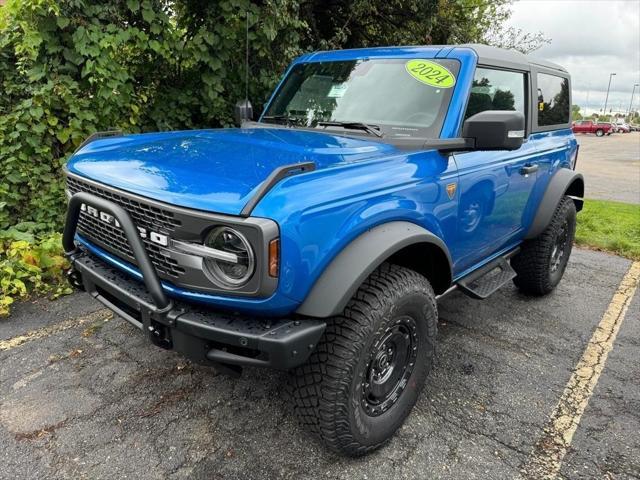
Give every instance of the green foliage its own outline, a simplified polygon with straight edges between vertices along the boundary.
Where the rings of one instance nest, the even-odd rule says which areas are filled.
[[[303,48],[313,45],[313,49],[356,48],[371,46],[479,43],[485,43],[506,48],[513,48],[527,53],[550,41],[540,33],[528,33],[518,29],[503,27],[511,14],[511,0],[366,0],[308,0],[300,3],[300,16],[308,28],[308,33],[303,38]]]
[[[595,200],[586,200],[583,209],[579,214],[576,235],[576,244],[607,251],[635,260],[640,260],[640,205],[609,201]]]
[[[583,116],[580,111],[581,107],[578,105],[573,104],[572,106],[571,104],[571,117],[572,121],[581,120],[583,119]]]
[[[85,137],[94,131],[115,128],[130,132],[230,125],[233,103],[243,95],[243,51],[246,11],[252,31],[252,94],[263,99],[289,60],[299,52],[299,32],[305,25],[296,17],[294,3],[284,0],[260,2],[259,6],[247,0],[231,0],[219,2],[186,2],[174,5],[175,12],[162,0],[95,2],[80,0],[10,0],[0,11],[0,148],[0,229],[21,221],[35,221],[55,230],[61,226],[64,197],[61,168],[67,158]]]
[[[70,288],[63,285],[64,269],[68,267],[66,260],[62,254],[61,241],[61,234],[48,234],[42,238],[36,238],[25,230],[25,225],[19,225],[8,230],[0,231],[0,317],[8,315],[10,306],[16,298],[25,298],[30,292],[51,293],[57,296],[61,294],[70,293]]]

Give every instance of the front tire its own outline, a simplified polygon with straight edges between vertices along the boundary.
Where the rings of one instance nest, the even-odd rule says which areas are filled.
[[[343,314],[330,319],[323,337],[307,362],[293,371],[290,376],[290,391],[294,410],[301,423],[317,435],[332,451],[351,456],[362,455],[382,446],[404,422],[417,400],[433,363],[437,325],[437,309],[435,295],[428,281],[416,272],[396,265],[383,264],[365,281],[344,310]]]
[[[517,274],[514,280],[515,285],[525,294],[540,296],[550,293],[560,281],[566,268],[572,249],[576,226],[576,210],[574,201],[565,195],[557,207],[550,223],[540,236],[523,244],[519,253],[511,259],[511,264]]]
[[[595,133],[596,135],[596,136],[600,137],[604,135],[604,131],[600,129],[598,129],[598,131],[597,129]]]

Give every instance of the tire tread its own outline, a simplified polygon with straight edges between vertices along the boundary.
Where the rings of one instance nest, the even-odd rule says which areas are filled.
[[[570,197],[564,196],[557,207],[548,226],[539,236],[534,239],[524,242],[519,253],[511,259],[511,264],[518,275],[513,279],[517,287],[524,293],[535,296],[541,296],[549,293],[556,287],[550,282],[549,260],[558,229],[561,227],[562,223],[568,216],[572,216],[574,220],[574,229],[569,232],[568,242],[573,243],[575,232],[575,219],[576,211],[574,202]]]
[[[288,395],[294,412],[301,424],[322,440],[331,450],[352,456],[359,456],[381,447],[387,440],[370,445],[361,445],[352,434],[348,419],[349,406],[341,399],[348,398],[344,393],[349,390],[358,358],[372,328],[372,312],[380,309],[402,292],[421,290],[429,300],[437,319],[437,307],[435,295],[428,281],[416,272],[400,266],[384,263],[367,278],[347,305],[343,313],[329,319],[324,335],[305,364],[293,370],[289,376]],[[436,333],[436,319],[428,330],[428,334],[434,342]],[[429,356],[429,370],[433,361],[433,356]]]

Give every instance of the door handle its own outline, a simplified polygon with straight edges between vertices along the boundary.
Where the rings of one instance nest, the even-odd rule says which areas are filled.
[[[539,165],[535,164],[533,165],[527,165],[521,168],[519,172],[522,175],[527,175],[533,173],[534,173],[539,169]]]

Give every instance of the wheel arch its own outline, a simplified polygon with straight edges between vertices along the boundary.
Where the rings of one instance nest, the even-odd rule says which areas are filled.
[[[576,212],[582,209],[584,201],[584,179],[582,175],[568,168],[560,168],[554,175],[550,181],[544,194],[532,223],[524,239],[533,239],[540,235],[545,229],[551,220],[555,211],[563,196],[570,196],[574,202],[576,207]]]
[[[440,237],[422,227],[410,222],[402,221],[394,221],[377,226],[360,235],[346,246],[328,265],[315,283],[296,313],[308,316],[323,318],[339,314],[366,278],[379,266],[386,261],[400,265],[418,272],[429,280],[436,293],[442,293],[451,285],[452,277],[451,257],[446,246]]]

